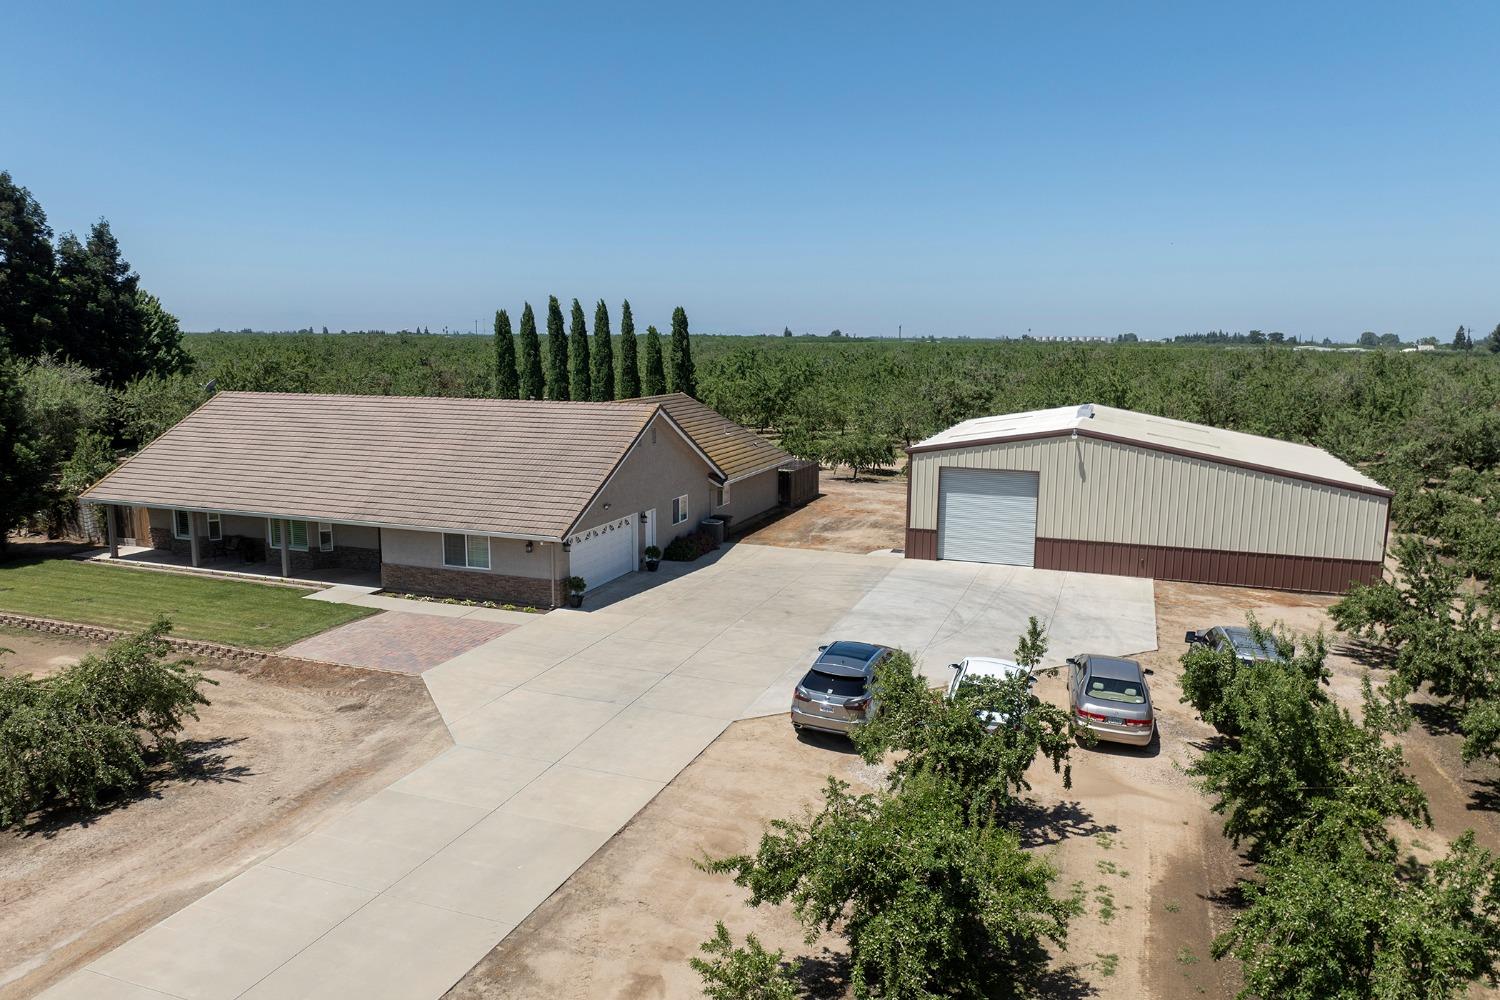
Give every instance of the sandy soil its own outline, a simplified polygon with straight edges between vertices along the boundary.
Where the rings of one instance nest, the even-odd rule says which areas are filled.
[[[28,996],[196,898],[302,834],[329,811],[347,808],[440,752],[450,741],[419,677],[273,660],[252,669],[199,662],[199,668],[220,684],[207,692],[212,702],[184,734],[193,744],[196,773],[185,779],[160,781],[145,795],[92,818],[60,817],[25,830],[0,831],[0,1000]],[[0,646],[16,651],[0,660],[6,674],[50,672],[91,651],[89,644],[9,630],[0,636]]]
[[[1086,913],[1073,924],[1067,949],[1054,956],[1059,974],[1054,996],[1177,1000],[1234,995],[1237,963],[1212,961],[1210,941],[1233,918],[1225,895],[1249,869],[1220,833],[1220,821],[1183,772],[1211,731],[1180,704],[1179,665],[1185,630],[1243,621],[1247,611],[1303,631],[1328,626],[1324,612],[1331,599],[1255,590],[1158,583],[1157,592],[1159,650],[1143,653],[1160,717],[1161,740],[1152,748],[1080,750],[1075,755],[1071,790],[1044,766],[1033,771],[1032,807],[1025,814],[1027,843],[1052,855],[1061,872],[1059,891],[1080,883],[1087,894]],[[837,968],[837,938],[808,947],[785,909],[743,907],[744,895],[725,878],[701,874],[690,862],[698,856],[752,850],[767,820],[792,815],[816,799],[827,774],[859,780],[871,775],[838,741],[798,741],[782,716],[736,724],[449,993],[457,998],[647,998],[700,996],[698,980],[685,963],[721,918],[737,938],[754,931],[768,946],[815,959],[815,972]],[[1472,826],[1489,845],[1497,845],[1497,769],[1461,767],[1456,736],[1415,728],[1403,744],[1416,774],[1432,799],[1435,829],[1416,832],[1419,842],[1433,849]],[[1333,692],[1356,707],[1363,667],[1335,640]],[[1043,679],[1038,692],[1061,705],[1064,680],[1055,675]]]
[[[863,554],[882,549],[901,548],[904,544],[904,529],[906,481],[902,476],[888,473],[862,474],[858,481],[851,480],[847,469],[825,470],[820,473],[820,496],[802,507],[787,513],[747,534],[739,540],[756,544],[829,550]]]

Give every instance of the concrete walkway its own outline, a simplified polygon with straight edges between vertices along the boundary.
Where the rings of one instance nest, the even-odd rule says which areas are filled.
[[[787,711],[791,688],[821,644],[837,637],[887,642],[919,652],[927,675],[945,681],[948,660],[971,654],[1009,655],[1029,613],[1051,623],[1051,662],[1076,652],[1129,653],[1156,647],[1151,581],[742,545],[724,550],[710,563],[631,575],[591,594],[587,610],[552,612],[422,674],[456,744],[441,756],[123,945],[44,995],[50,998],[225,1000],[236,998],[353,998],[423,1000],[440,996],[565,880],[736,718]]]

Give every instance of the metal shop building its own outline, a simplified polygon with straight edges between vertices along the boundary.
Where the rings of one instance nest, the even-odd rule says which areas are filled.
[[[1340,594],[1352,584],[1379,580],[1384,557],[1391,491],[1319,448],[1092,404],[967,420],[908,449],[910,459],[905,557],[955,560]]]

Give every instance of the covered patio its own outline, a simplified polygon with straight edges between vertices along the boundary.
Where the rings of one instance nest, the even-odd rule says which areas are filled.
[[[195,566],[190,555],[147,546],[117,544],[111,547],[82,554],[75,558],[92,561],[111,562],[144,568],[282,583],[302,583],[318,586],[338,585],[369,588],[372,592],[381,588],[379,568],[364,569],[347,567],[309,568],[295,572],[284,572],[278,553],[273,551],[270,558],[247,560],[237,553],[208,555],[206,545]]]

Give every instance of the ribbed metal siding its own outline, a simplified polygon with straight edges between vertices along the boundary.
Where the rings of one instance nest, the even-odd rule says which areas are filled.
[[[939,476],[939,515],[938,558],[954,560],[1024,566],[1032,566],[1037,532],[1038,476],[1033,472],[1002,471],[947,468]]]
[[[938,529],[938,469],[957,467],[1039,471],[1041,479],[1036,531],[1040,537],[1227,551],[1245,551],[1377,562],[1384,552],[1386,498],[1098,439],[1059,437],[912,455],[910,528]]]

